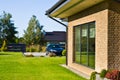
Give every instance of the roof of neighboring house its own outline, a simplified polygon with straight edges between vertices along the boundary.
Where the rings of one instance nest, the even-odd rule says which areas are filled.
[[[59,0],[56,4],[47,11],[46,12],[47,15],[53,17],[62,18],[66,18],[74,14],[84,10],[95,5],[100,3],[104,1],[107,1],[105,0]],[[118,1],[120,0],[116,0]]]
[[[54,41],[57,42],[55,41],[60,42],[65,42],[66,40],[66,32],[62,31],[54,31],[52,32],[46,32],[45,36],[45,40],[48,41]]]

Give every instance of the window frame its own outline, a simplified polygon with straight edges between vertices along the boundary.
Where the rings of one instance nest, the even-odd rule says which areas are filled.
[[[94,25],[95,31],[94,36],[96,33],[96,23],[97,22],[93,21],[91,22],[90,22],[78,25],[74,26],[73,27],[73,47],[74,45],[73,50],[73,63],[76,63],[90,68],[95,69],[95,63],[94,64],[94,68],[90,67],[89,63],[90,65],[89,58],[90,58],[89,55],[89,46],[90,48],[89,44],[90,46],[89,40],[90,42],[89,38],[90,40],[90,24],[93,23],[94,23],[95,27]],[[87,25],[87,52],[86,50],[87,54],[87,65],[81,64],[81,57],[82,59],[81,54],[80,52],[80,61],[79,63],[75,61],[77,60],[75,59],[76,57],[75,58],[76,54],[76,48],[75,50],[76,44],[75,45],[76,41],[75,43],[76,39],[75,41],[76,37],[76,32],[75,31],[76,27],[79,27],[80,31],[80,43],[81,45],[82,33],[82,27],[83,25]],[[82,49],[82,47],[80,44],[79,48],[80,46],[80,50]],[[96,36],[95,35],[95,40],[96,40]],[[94,62],[95,62],[95,58],[94,57]],[[94,42],[96,45],[96,41]],[[97,53],[95,52],[94,52],[95,54]],[[81,52],[82,52],[82,51],[79,51]],[[96,50],[95,49],[95,51],[96,51]],[[94,54],[94,56],[95,56],[95,55]]]

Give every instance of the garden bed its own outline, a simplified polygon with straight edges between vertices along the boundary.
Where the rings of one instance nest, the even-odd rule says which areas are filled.
[[[101,78],[99,74],[96,74],[96,80],[111,80],[106,78]]]
[[[94,72],[92,72],[90,79],[91,80],[120,80],[120,71],[115,69],[109,70],[107,70],[103,69],[100,73]]]

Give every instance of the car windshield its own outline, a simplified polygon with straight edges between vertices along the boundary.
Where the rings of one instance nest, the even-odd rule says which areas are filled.
[[[48,47],[53,48],[60,48],[60,46],[58,45],[51,45]]]

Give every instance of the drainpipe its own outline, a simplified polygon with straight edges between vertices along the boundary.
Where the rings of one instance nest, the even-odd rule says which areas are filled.
[[[50,16],[47,16],[50,18],[55,21],[59,23],[67,28],[67,25],[61,22],[54,18]]]
[[[67,42],[68,38],[68,26],[65,24],[52,17],[48,15],[49,18],[59,23],[65,27],[66,27],[66,34],[67,32],[66,37],[66,51],[68,51],[68,42],[67,44],[68,40]],[[68,57],[68,52],[66,52],[66,65],[68,65],[68,60],[67,55]]]

